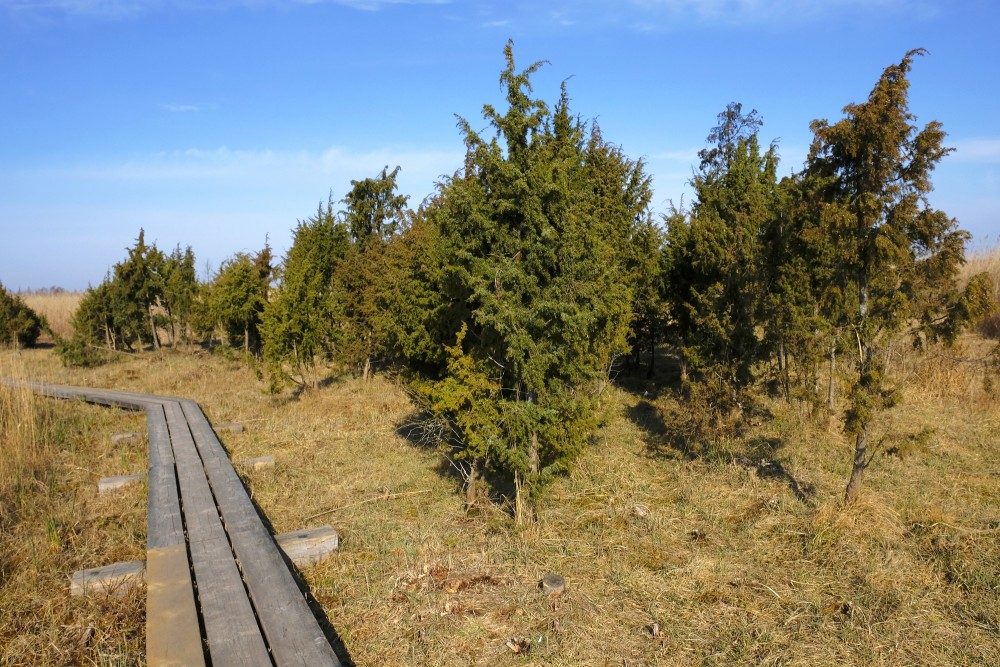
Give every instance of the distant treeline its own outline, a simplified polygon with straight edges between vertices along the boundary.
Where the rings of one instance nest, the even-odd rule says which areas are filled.
[[[220,340],[254,360],[276,392],[288,384],[316,388],[328,373],[392,368],[405,379],[427,414],[419,435],[435,439],[464,478],[470,503],[486,491],[484,480],[513,487],[519,516],[530,517],[533,494],[568,466],[596,432],[604,388],[624,364],[653,370],[656,349],[672,349],[680,360],[684,394],[701,421],[691,438],[713,437],[713,425],[745,412],[761,390],[835,409],[843,397],[846,427],[856,443],[848,500],[855,498],[869,460],[868,435],[875,416],[898,400],[899,385],[886,373],[893,347],[905,340],[918,347],[954,341],[963,328],[995,307],[991,282],[979,275],[960,290],[956,280],[969,235],[928,202],[933,168],[949,153],[940,123],[917,127],[908,109],[908,74],[918,49],[885,70],[866,102],[845,106],[842,120],[812,122],[813,142],[803,171],[778,179],[778,145],[760,141],[761,117],[734,102],[720,113],[693,176],[694,201],[656,221],[650,207],[653,194],[643,160],[631,158],[571,109],[566,85],[552,105],[534,96],[530,79],[542,63],[518,71],[509,43],[501,79],[507,109],[483,106],[489,132],[481,134],[462,118],[459,127],[466,150],[464,162],[414,211],[396,191],[398,167],[355,182],[342,201],[329,200],[295,227],[292,248],[277,262],[269,249],[231,256],[208,282],[197,281],[191,248],[164,253],[140,236],[101,284],[88,290],[74,319],[75,337],[61,346],[68,362],[87,363],[94,348],[126,350]],[[834,385],[838,375],[850,379],[843,390]]]

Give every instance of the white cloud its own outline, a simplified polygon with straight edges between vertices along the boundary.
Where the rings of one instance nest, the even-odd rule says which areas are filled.
[[[961,162],[994,163],[1000,163],[1000,139],[992,138],[973,138],[953,142],[956,149],[955,153],[948,159]]]
[[[87,15],[113,19],[126,18],[161,9],[223,9],[227,7],[279,7],[291,5],[306,5],[335,4],[363,11],[375,11],[396,5],[436,5],[449,4],[451,0],[0,0],[0,8],[19,13],[53,11],[76,15]]]
[[[162,104],[161,107],[166,110],[173,113],[188,113],[201,111],[202,109],[201,105],[179,104],[167,103],[169,104]]]

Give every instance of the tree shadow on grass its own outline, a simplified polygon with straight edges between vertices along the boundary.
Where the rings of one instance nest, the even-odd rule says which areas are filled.
[[[440,476],[453,482],[458,493],[464,493],[467,481],[459,463],[451,458],[448,451],[448,425],[424,411],[416,411],[407,416],[396,428],[396,433],[416,448],[436,453],[439,459],[434,471]],[[514,512],[512,499],[516,496],[516,489],[512,479],[492,466],[488,466],[480,472],[482,482],[480,492],[482,496],[476,501],[483,500],[490,502],[512,516]]]
[[[782,480],[800,502],[809,504],[815,499],[816,489],[812,484],[800,482],[790,473],[776,457],[777,451],[785,445],[781,438],[763,437],[737,438],[726,447],[704,443],[692,444],[697,435],[697,424],[692,428],[690,424],[672,423],[654,403],[644,399],[626,410],[626,416],[643,431],[647,453],[654,458],[669,458],[691,460],[721,461],[727,463],[734,463],[753,470],[760,478]],[[739,449],[734,453],[733,444]]]
[[[734,462],[749,469],[753,469],[759,478],[766,479],[776,479],[786,483],[791,491],[800,502],[811,505],[816,495],[816,490],[813,484],[797,480],[775,457],[775,452],[783,446],[784,442],[779,438],[754,438],[748,444],[747,455],[734,458]]]

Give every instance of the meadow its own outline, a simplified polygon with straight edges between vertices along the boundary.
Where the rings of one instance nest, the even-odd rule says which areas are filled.
[[[518,528],[502,498],[466,509],[459,482],[434,448],[408,437],[418,415],[406,392],[388,377],[336,379],[317,391],[271,396],[246,364],[202,351],[131,354],[94,369],[65,369],[49,348],[0,352],[0,376],[185,396],[199,401],[212,421],[242,421],[244,433],[219,433],[234,460],[272,454],[275,468],[239,472],[276,533],[329,522],[342,534],[341,552],[301,573],[356,665],[1000,665],[1000,408],[994,371],[983,361],[993,343],[974,333],[956,349],[898,358],[896,371],[910,378],[905,402],[881,420],[875,439],[880,445],[861,500],[848,508],[841,503],[853,448],[835,415],[813,413],[806,405],[765,398],[741,439],[694,452],[676,447],[671,418],[684,412],[669,387],[669,365],[650,381],[623,376],[608,390],[601,429],[569,474],[557,479],[540,500],[536,523]],[[97,478],[144,469],[144,442],[111,447],[111,433],[144,429],[142,416],[35,397],[22,390],[0,388],[0,523],[0,665],[143,665],[143,591],[121,598],[68,596],[68,577],[75,569],[142,557],[145,539],[145,488],[139,487],[108,498],[96,494]],[[539,580],[550,571],[565,577],[566,592],[551,598],[539,591]],[[41,295],[28,303],[54,321]],[[971,260],[999,267],[996,253]]]

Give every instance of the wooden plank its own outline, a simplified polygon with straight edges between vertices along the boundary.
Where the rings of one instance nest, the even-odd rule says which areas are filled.
[[[147,553],[146,660],[148,667],[205,667],[204,647],[202,642],[186,545],[182,543],[151,549]]]
[[[162,404],[154,404],[146,408],[149,448],[147,531],[147,550],[186,543],[173,453],[164,411]]]
[[[339,546],[339,536],[336,530],[328,525],[280,534],[275,536],[275,540],[283,552],[296,566],[301,567],[314,564],[336,552]]]
[[[228,539],[220,519],[204,469],[180,404],[169,402],[163,405],[172,443],[188,535],[189,550],[211,661],[215,667],[225,667],[229,665],[272,665],[262,637]]]
[[[70,593],[74,596],[80,596],[93,593],[119,595],[123,595],[142,582],[145,565],[143,561],[130,561],[77,571],[71,576]]]
[[[237,465],[243,469],[258,471],[275,467],[275,461],[273,456],[268,455],[260,457],[238,460]]]
[[[145,475],[139,474],[130,475],[106,477],[99,479],[98,484],[98,493],[103,494],[137,485],[143,481]]]
[[[262,627],[277,665],[325,666],[340,667],[340,663],[285,563],[275,542],[262,523],[225,451],[198,405],[192,401],[183,401],[181,405],[200,453],[234,551],[238,560]]]

